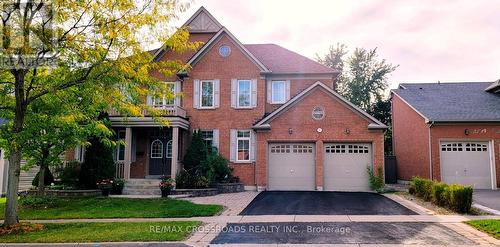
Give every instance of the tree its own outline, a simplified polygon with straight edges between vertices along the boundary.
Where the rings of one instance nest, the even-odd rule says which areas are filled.
[[[97,180],[113,178],[115,173],[114,159],[112,154],[113,148],[104,144],[101,140],[101,138],[94,137],[89,140],[90,145],[88,147],[86,151],[85,159],[82,165],[79,180],[80,184],[83,188],[90,189],[96,188],[96,184]]]
[[[339,43],[335,46],[331,46],[328,53],[323,56],[316,55],[317,61],[340,72],[336,80],[336,90],[345,98],[370,114],[383,123],[389,126],[391,125],[391,107],[390,102],[387,98],[388,81],[388,77],[398,66],[387,63],[385,59],[378,59],[377,48],[369,50],[362,48],[356,48],[349,57],[345,57],[348,53],[347,46]],[[386,154],[392,153],[392,132],[390,129],[385,132],[385,150]]]
[[[208,153],[207,148],[203,140],[201,132],[195,131],[192,136],[191,142],[187,150],[182,163],[183,163],[184,168],[187,172],[191,174],[195,174],[199,172],[199,170],[203,164],[202,163],[206,161]]]
[[[27,160],[27,168],[38,165],[40,168],[38,175],[38,193],[43,194],[45,187],[45,174],[51,166],[62,164],[61,156],[70,148],[74,148],[78,145],[85,145],[87,138],[91,135],[104,139],[111,137],[113,133],[103,122],[97,118],[100,112],[100,107],[96,107],[93,95],[83,94],[81,86],[58,92],[50,97],[44,96],[33,103],[27,112],[23,135],[24,142],[23,155]]]
[[[388,75],[394,71],[398,66],[387,63],[385,59],[378,60],[377,49],[367,50],[363,48],[356,48],[352,54],[347,58],[344,57],[347,55],[347,46],[338,43],[335,47],[331,45],[329,53],[322,57],[317,54],[317,61],[327,66],[338,70],[340,73],[336,81],[337,91],[348,100],[367,112],[374,103],[383,99],[388,88]]]
[[[187,70],[189,66],[173,61],[153,61],[150,53],[144,51],[143,44],[159,42],[166,48],[176,51],[197,48],[199,43],[189,43],[187,30],[178,30],[173,33],[168,25],[178,12],[186,9],[187,5],[176,0],[69,0],[63,1],[30,0],[26,1],[2,1],[1,6],[1,29],[0,104],[0,117],[8,119],[8,124],[0,129],[5,140],[0,143],[5,144],[8,152],[9,160],[7,199],[4,225],[12,225],[18,223],[17,206],[17,196],[19,181],[20,167],[25,141],[23,137],[26,122],[32,117],[28,113],[33,104],[43,97],[52,97],[59,92],[82,86],[82,94],[91,93],[97,94],[95,98],[107,108],[112,107],[127,115],[139,115],[143,109],[147,109],[154,115],[159,113],[139,101],[149,95],[167,94],[168,88],[149,72],[156,70],[166,78],[173,77],[178,70]]]

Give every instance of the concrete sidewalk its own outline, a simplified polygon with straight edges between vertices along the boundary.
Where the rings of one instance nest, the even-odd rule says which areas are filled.
[[[473,216],[451,215],[259,215],[257,216],[224,216],[202,217],[180,218],[125,218],[121,219],[117,218],[109,219],[68,219],[46,220],[23,220],[23,222],[42,223],[62,223],[85,222],[158,222],[181,221],[200,221],[206,223],[238,223],[261,222],[423,222],[446,223],[457,223],[470,220],[483,219],[500,219],[500,216],[493,215]]]

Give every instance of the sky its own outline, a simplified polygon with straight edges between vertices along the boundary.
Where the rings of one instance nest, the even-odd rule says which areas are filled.
[[[500,0],[345,0],[194,0],[189,9],[180,15],[178,26],[182,25],[200,6],[204,6],[219,22],[227,28],[244,44],[259,43],[275,43],[313,59],[315,55],[326,53],[331,45],[338,43],[346,44],[351,50],[357,47],[369,49],[377,48],[380,58],[399,66],[388,78],[392,89],[400,83],[418,82],[481,81],[492,81],[500,79]]]

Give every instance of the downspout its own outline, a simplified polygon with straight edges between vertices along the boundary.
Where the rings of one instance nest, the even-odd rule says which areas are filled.
[[[432,160],[432,140],[431,129],[434,124],[433,120],[429,125],[428,137],[429,141],[429,164],[430,180],[433,180]]]

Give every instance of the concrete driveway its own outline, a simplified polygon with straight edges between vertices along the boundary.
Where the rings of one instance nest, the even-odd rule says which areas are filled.
[[[484,206],[497,211],[500,213],[500,190],[475,190],[473,196],[473,202],[482,206]]]
[[[416,213],[394,201],[381,195],[375,193],[361,192],[331,192],[309,191],[266,191],[259,194],[239,215],[415,215]]]
[[[295,223],[291,222],[285,223],[240,223],[228,224],[225,231],[218,235],[211,243],[214,244],[227,244],[231,245],[238,244],[306,244],[310,245],[327,244],[347,244],[351,245],[364,244],[369,244],[412,245],[441,245],[452,246],[475,245],[476,243],[441,224],[435,223],[431,223],[401,222],[397,223],[389,222],[353,222],[341,223],[335,222]]]

